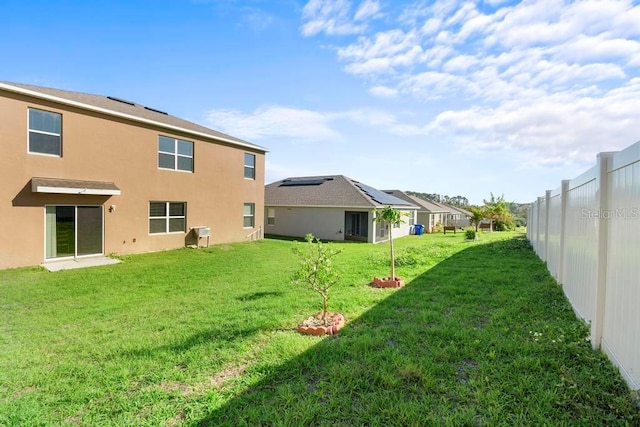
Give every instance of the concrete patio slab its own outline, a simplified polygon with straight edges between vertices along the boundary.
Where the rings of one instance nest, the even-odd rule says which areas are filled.
[[[64,270],[83,268],[116,264],[122,262],[119,260],[106,257],[93,257],[89,258],[85,258],[45,263],[40,265],[49,271],[54,272]]]

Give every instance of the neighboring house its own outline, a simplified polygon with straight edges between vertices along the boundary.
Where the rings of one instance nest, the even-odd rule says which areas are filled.
[[[392,234],[394,238],[408,235],[415,221],[416,206],[412,204],[342,175],[288,178],[265,186],[265,233],[274,235],[302,237],[309,233],[323,240],[351,240],[375,243],[389,240],[388,224],[374,222],[373,209],[391,206],[408,214],[403,224],[393,229]]]
[[[464,228],[470,226],[470,219],[472,215],[471,212],[461,208],[442,203],[439,204],[443,206],[449,210],[445,222],[447,222],[447,225],[453,225]]]
[[[0,268],[39,264],[44,262],[109,254],[128,254],[182,247],[194,239],[193,227],[210,227],[211,243],[240,241],[259,234],[263,222],[264,202],[264,148],[151,108],[122,99],[15,83],[0,82],[0,139],[3,151],[0,161],[1,184],[0,189]]]
[[[423,224],[427,232],[432,232],[438,224],[447,225],[451,225],[461,227],[466,227],[470,225],[469,219],[472,215],[469,211],[443,203],[439,203],[423,199],[410,195],[399,190],[382,190],[386,193],[402,199],[411,203],[418,207],[416,223]]]
[[[413,204],[418,207],[416,223],[424,225],[426,233],[432,233],[437,225],[445,223],[445,215],[450,214],[450,210],[433,202],[411,195],[405,193],[399,190],[384,190],[385,193],[392,195]]]

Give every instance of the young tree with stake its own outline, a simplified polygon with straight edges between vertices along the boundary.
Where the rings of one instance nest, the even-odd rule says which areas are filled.
[[[390,279],[395,281],[395,260],[393,239],[392,232],[394,226],[404,223],[403,216],[409,216],[409,213],[404,213],[395,208],[388,206],[381,209],[374,209],[374,221],[380,223],[387,223],[389,226],[389,239],[390,247],[391,269],[391,274]]]

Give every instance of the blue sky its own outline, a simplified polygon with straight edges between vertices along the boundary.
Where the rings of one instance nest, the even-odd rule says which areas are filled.
[[[343,174],[381,189],[397,189],[464,196],[478,204],[492,192],[512,201],[527,202],[591,167],[598,152],[619,150],[640,140],[640,5],[638,1],[515,1],[285,0],[42,1],[4,0],[0,3],[0,79],[126,98],[267,147],[266,183],[290,176]]]

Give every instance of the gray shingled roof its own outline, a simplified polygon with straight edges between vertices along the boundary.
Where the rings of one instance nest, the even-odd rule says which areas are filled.
[[[430,201],[426,200],[407,194],[400,190],[382,190],[385,192],[415,205],[419,208],[418,211],[423,212],[449,212],[449,209],[445,208],[445,207]]]
[[[428,211],[435,213],[443,213],[450,212],[450,209],[438,203],[431,201],[422,199],[416,196],[408,196],[417,203],[418,203]]]
[[[456,212],[466,216],[471,217],[472,215],[473,214],[469,211],[458,207],[445,204],[442,204],[445,206]]]
[[[131,116],[135,119],[154,122],[161,126],[164,125],[192,133],[196,133],[220,141],[253,149],[262,152],[266,152],[265,148],[180,118],[154,110],[134,102],[118,98],[114,99],[105,96],[64,90],[12,82],[0,81],[0,89],[11,90],[11,87],[34,92],[31,96],[43,95],[58,98],[63,101],[82,104],[86,107],[99,109],[118,116],[123,115]]]
[[[411,203],[384,193],[342,175],[331,175],[327,176],[299,177],[288,178],[269,184],[265,186],[265,206],[300,206],[311,207],[315,206],[336,207],[350,207],[375,208],[389,205],[400,208],[416,208]]]

